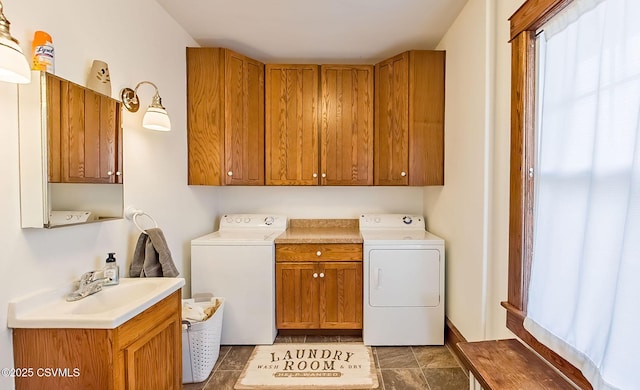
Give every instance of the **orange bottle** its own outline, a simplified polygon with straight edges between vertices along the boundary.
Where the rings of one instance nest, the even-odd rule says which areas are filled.
[[[53,74],[55,70],[54,55],[54,48],[52,39],[50,35],[43,31],[35,31],[32,47],[33,55],[32,70],[45,71]]]

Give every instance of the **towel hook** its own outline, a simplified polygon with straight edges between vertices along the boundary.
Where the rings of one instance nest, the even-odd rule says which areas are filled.
[[[137,217],[141,216],[145,216],[153,222],[154,228],[158,227],[157,223],[153,217],[147,213],[142,210],[132,207],[128,207],[125,211],[125,217],[133,222],[136,227],[144,234],[147,234],[146,230],[141,227],[138,222]]]

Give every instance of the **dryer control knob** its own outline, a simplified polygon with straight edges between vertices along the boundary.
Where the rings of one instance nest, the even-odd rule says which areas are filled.
[[[243,220],[242,219],[238,217],[238,218],[235,219],[236,224],[237,223],[239,223]]]
[[[244,219],[244,223],[248,223],[252,220],[248,217],[245,217]]]
[[[264,221],[265,225],[269,226],[273,224],[274,222],[274,217],[270,216],[268,216],[264,218]]]
[[[410,225],[413,221],[411,217],[409,216],[404,216],[402,219],[403,223],[408,224],[406,225]]]

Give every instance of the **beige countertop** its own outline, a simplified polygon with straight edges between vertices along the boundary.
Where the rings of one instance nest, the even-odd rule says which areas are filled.
[[[289,228],[274,240],[276,244],[281,244],[285,243],[292,244],[319,243],[349,243],[360,244],[364,241],[359,233],[358,219],[293,219],[289,221]]]

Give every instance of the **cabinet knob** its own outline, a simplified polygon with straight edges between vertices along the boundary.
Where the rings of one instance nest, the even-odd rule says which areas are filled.
[[[321,251],[317,251],[316,254],[319,258],[322,254],[322,252]]]
[[[326,173],[322,173],[321,177],[322,175],[322,178],[326,178],[327,174],[326,176]]]
[[[316,274],[315,272],[313,275],[313,278],[317,278],[318,276],[317,272]]]
[[[313,178],[317,178],[318,177],[317,173],[314,173],[312,174]]]
[[[320,278],[324,278],[325,274],[323,273],[321,273],[319,274]]]
[[[121,172],[120,171],[116,171],[116,176],[120,176],[121,174]]]
[[[232,171],[228,171],[227,174],[229,176],[233,176],[233,172]]]
[[[113,175],[113,171],[109,170],[107,173],[108,176],[112,176]]]
[[[408,174],[404,171],[402,171],[401,174],[402,177],[404,177]]]

